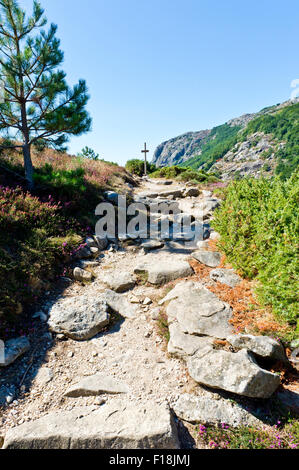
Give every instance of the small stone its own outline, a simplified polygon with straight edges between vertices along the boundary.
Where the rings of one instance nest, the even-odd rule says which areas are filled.
[[[221,254],[218,252],[201,251],[197,251],[192,254],[192,257],[203,264],[204,264],[210,267],[218,267],[221,261]]]
[[[72,351],[68,353],[68,357],[71,358],[75,355],[74,354]]]
[[[143,302],[143,304],[147,306],[151,304],[152,304],[152,300],[148,297],[146,297]]]
[[[232,288],[236,287],[242,280],[234,271],[233,269],[226,269],[219,268],[212,270],[210,273],[210,278],[215,281],[227,285]]]
[[[65,394],[66,397],[73,397],[73,398],[85,396],[95,396],[100,395],[104,393],[116,394],[127,393],[129,392],[127,385],[120,382],[116,380],[110,376],[107,376],[101,373],[88,377],[84,378],[78,383],[70,387]]]
[[[76,267],[73,272],[74,279],[77,281],[89,282],[92,281],[93,276],[91,272],[85,270],[78,267]]]

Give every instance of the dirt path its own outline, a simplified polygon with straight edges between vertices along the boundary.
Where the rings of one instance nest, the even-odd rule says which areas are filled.
[[[113,400],[114,396],[106,394],[96,397],[67,398],[63,396],[68,387],[83,377],[103,372],[127,384],[130,391],[126,396],[126,400],[142,402],[150,400],[159,404],[172,402],[183,392],[192,386],[183,362],[168,355],[166,351],[166,340],[158,333],[159,327],[157,316],[158,301],[165,295],[165,286],[160,288],[138,285],[127,294],[127,298],[133,295],[140,300],[138,315],[133,319],[123,319],[105,332],[88,341],[80,342],[69,340],[50,339],[49,332],[43,341],[44,353],[39,361],[30,363],[30,353],[18,361],[20,369],[19,376],[30,366],[21,389],[21,393],[4,411],[0,418],[1,434],[5,434],[6,430],[19,424],[37,419],[51,411],[71,410],[75,407],[90,406],[97,407],[105,401]],[[64,291],[64,296],[77,296],[87,292],[89,296],[96,297],[105,287],[105,277],[107,273],[128,272],[132,273],[137,263],[145,259],[157,264],[161,255],[161,249],[147,254],[133,246],[114,252],[107,251],[98,266],[94,269],[97,279],[90,285],[84,286],[78,283],[73,284]],[[146,191],[161,192],[174,187],[145,182],[139,189],[138,193]],[[148,297],[153,302],[149,305],[143,305],[144,299]],[[187,255],[173,253],[172,256],[182,259]]]

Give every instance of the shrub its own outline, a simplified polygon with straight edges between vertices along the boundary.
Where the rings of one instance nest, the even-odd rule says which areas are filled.
[[[277,177],[270,180],[264,179],[245,179],[231,183],[225,191],[225,199],[222,205],[215,213],[215,219],[212,225],[222,236],[220,246],[233,266],[242,272],[246,278],[259,280],[257,290],[258,298],[263,304],[272,306],[274,312],[281,319],[287,321],[291,324],[296,324],[298,317],[297,289],[298,285],[298,264],[297,260],[298,238],[298,217],[297,213],[299,189],[298,169],[290,179],[284,182]]]
[[[154,178],[158,178],[175,179],[179,181],[186,182],[192,182],[193,184],[197,184],[203,182],[215,182],[219,180],[212,174],[208,174],[202,170],[194,170],[188,167],[178,166],[171,166],[169,167],[163,167],[158,169],[152,173],[151,173],[150,177]]]
[[[55,204],[50,195],[47,202],[42,202],[28,193],[24,193],[21,188],[11,189],[0,186],[0,322],[15,319],[15,315],[32,303],[37,300],[39,296],[57,276],[62,274],[65,262],[69,259],[70,255],[82,238],[75,235],[79,227],[75,220],[65,218],[61,204]]]
[[[127,171],[135,175],[140,176],[140,177],[144,175],[144,160],[134,159],[130,159],[132,160],[127,161],[125,167]],[[154,164],[147,162],[147,173],[151,173],[156,170],[156,166]]]

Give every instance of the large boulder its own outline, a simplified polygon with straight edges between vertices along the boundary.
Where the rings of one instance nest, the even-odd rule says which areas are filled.
[[[165,259],[162,258],[159,263],[153,262],[154,263],[149,262],[143,263],[137,266],[134,271],[137,274],[146,274],[148,282],[155,285],[161,285],[179,278],[182,278],[193,275],[193,270],[187,261],[181,260],[177,261],[169,258]]]
[[[210,272],[210,278],[215,281],[226,285],[232,288],[236,287],[242,280],[234,271],[233,269],[227,269],[217,268],[219,269],[215,269]]]
[[[18,338],[12,339],[5,342],[5,347],[0,350],[0,367],[6,367],[10,365],[30,349],[30,343],[27,337],[20,337]],[[0,346],[1,348],[1,343]]]
[[[55,412],[45,416],[35,421],[23,424],[9,430],[5,437],[3,448],[8,449],[179,449],[179,444],[176,427],[169,409],[150,401],[145,406],[138,403],[114,400],[116,401],[104,405],[95,411],[89,408]]]
[[[182,394],[172,407],[178,418],[191,423],[199,423],[205,425],[217,425],[226,424],[232,427],[236,427],[252,425],[258,426],[262,424],[260,420],[255,417],[243,408],[235,403],[221,398],[215,399],[204,396],[200,396],[187,394]]]
[[[63,334],[66,336],[75,340],[88,340],[100,332],[109,322],[109,313],[108,304],[101,299],[95,299],[87,294],[75,297],[64,298],[53,305],[49,311],[49,317],[48,324],[50,330],[58,334]]]
[[[111,394],[115,394],[128,393],[129,391],[127,385],[121,382],[110,376],[99,373],[92,376],[83,378],[77,383],[73,385],[66,391],[65,396],[68,397],[73,397],[73,398],[85,396],[97,396],[106,393]]]
[[[241,349],[246,349],[254,353],[259,356],[275,360],[282,361],[288,361],[283,347],[280,343],[273,339],[267,336],[262,336],[246,335],[239,334],[241,335],[230,335],[227,339],[231,344],[234,348]]]
[[[205,251],[197,251],[192,254],[192,257],[201,263],[206,265],[209,267],[218,267],[221,261],[221,255],[219,252]]]
[[[232,327],[229,322],[232,314],[232,311],[228,304],[221,301],[216,295],[211,292],[200,283],[193,282],[179,283],[164,299],[164,301],[170,301],[166,310],[169,322],[177,321],[182,331],[192,335],[206,335],[221,339],[224,339],[232,333]]]
[[[242,350],[237,353],[233,353],[222,350],[215,350],[211,347],[207,347],[204,351],[199,351],[187,361],[189,373],[196,382],[215,388],[219,388],[236,394],[254,398],[269,398],[276,390],[280,384],[280,376],[263,369],[259,367],[251,354],[247,350]]]

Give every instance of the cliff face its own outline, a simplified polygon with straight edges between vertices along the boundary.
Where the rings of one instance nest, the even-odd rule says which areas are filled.
[[[178,137],[173,138],[167,141],[160,144],[157,148],[154,154],[153,159],[153,163],[160,167],[165,166],[170,166],[179,164],[184,162],[189,159],[194,155],[199,153],[202,146],[211,131],[209,130],[204,130],[197,132],[189,132]]]
[[[286,120],[288,120],[286,132],[290,129],[293,135],[292,140],[296,139],[296,128],[298,120],[298,109],[299,97],[297,99],[265,108],[257,113],[243,115],[233,119],[222,125],[209,130],[187,133],[169,140],[159,145],[154,154],[153,161],[158,167],[184,164],[196,169],[202,168],[211,172],[216,172],[224,179],[229,179],[238,176],[258,176],[262,173],[272,175],[278,163],[278,156],[285,152],[288,159],[289,148],[284,136],[279,130]],[[296,155],[291,157],[294,161]],[[260,122],[258,126],[254,124]]]

